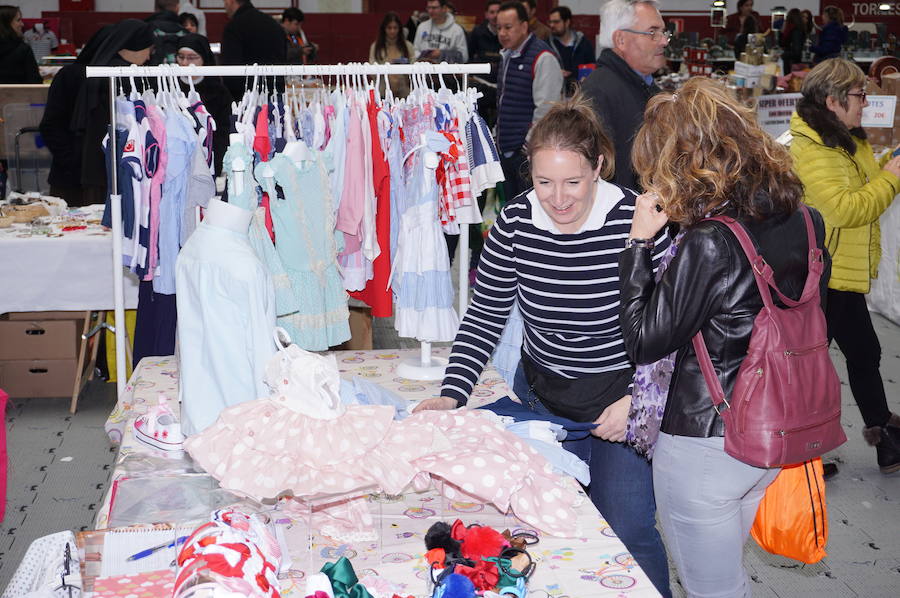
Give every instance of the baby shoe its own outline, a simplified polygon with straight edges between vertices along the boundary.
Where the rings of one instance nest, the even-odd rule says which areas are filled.
[[[134,421],[134,435],[137,440],[155,449],[166,451],[182,451],[185,438],[181,430],[180,423],[168,405],[168,398],[160,394],[158,404],[150,408],[147,413],[140,416]]]

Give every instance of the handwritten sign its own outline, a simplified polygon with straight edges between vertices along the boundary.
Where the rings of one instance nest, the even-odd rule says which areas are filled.
[[[869,95],[867,98],[869,105],[863,109],[862,126],[868,128],[892,128],[894,125],[894,120],[897,98],[896,96]]]
[[[764,95],[759,97],[757,105],[757,117],[759,125],[768,133],[776,138],[789,129],[791,116],[794,111],[797,101],[803,96],[799,93],[787,93],[783,94]]]

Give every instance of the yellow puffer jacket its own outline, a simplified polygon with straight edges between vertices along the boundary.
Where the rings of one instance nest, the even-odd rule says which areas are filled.
[[[890,157],[890,152],[880,163],[876,162],[872,148],[867,141],[857,139],[857,150],[853,156],[841,147],[832,148],[824,145],[820,136],[795,112],[791,119],[790,131],[793,136],[790,149],[794,162],[794,169],[804,186],[804,202],[818,210],[824,218],[826,245],[832,257],[832,272],[828,287],[836,290],[869,293],[871,279],[876,278],[881,254],[879,218],[900,191],[900,179],[893,174],[881,169]]]

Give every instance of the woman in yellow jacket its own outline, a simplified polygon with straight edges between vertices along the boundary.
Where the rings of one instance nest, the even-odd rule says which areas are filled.
[[[889,412],[880,371],[881,348],[868,311],[864,295],[869,292],[871,279],[876,277],[881,254],[879,219],[900,191],[900,157],[887,156],[878,163],[861,127],[862,109],[866,106],[865,75],[853,62],[837,58],[821,62],[805,77],[796,111],[791,120],[791,149],[795,169],[805,188],[804,201],[819,210],[825,221],[826,243],[833,260],[826,307],[829,338],[836,341],[846,360],[850,387],[865,422],[864,438],[876,447],[878,464],[883,474],[900,470],[900,417]]]

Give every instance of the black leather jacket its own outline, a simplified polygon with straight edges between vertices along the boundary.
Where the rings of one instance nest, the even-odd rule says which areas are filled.
[[[737,239],[725,225],[717,222],[703,221],[690,228],[681,239],[675,256],[658,284],[654,282],[649,249],[629,248],[620,254],[621,304],[620,322],[627,351],[636,363],[650,363],[678,350],[661,429],[668,434],[696,437],[724,436],[724,422],[714,409],[691,342],[695,333],[701,329],[714,366],[720,377],[726,396],[730,397],[739,367],[746,354],[754,320],[763,305],[750,265]],[[760,222],[741,220],[763,257],[774,270],[775,279],[782,293],[795,300],[801,295],[807,273],[807,237],[802,214],[798,211],[789,216],[772,216]],[[823,309],[831,265],[824,243],[824,227],[821,215],[810,207],[818,247],[824,251],[825,267],[820,283]]]

